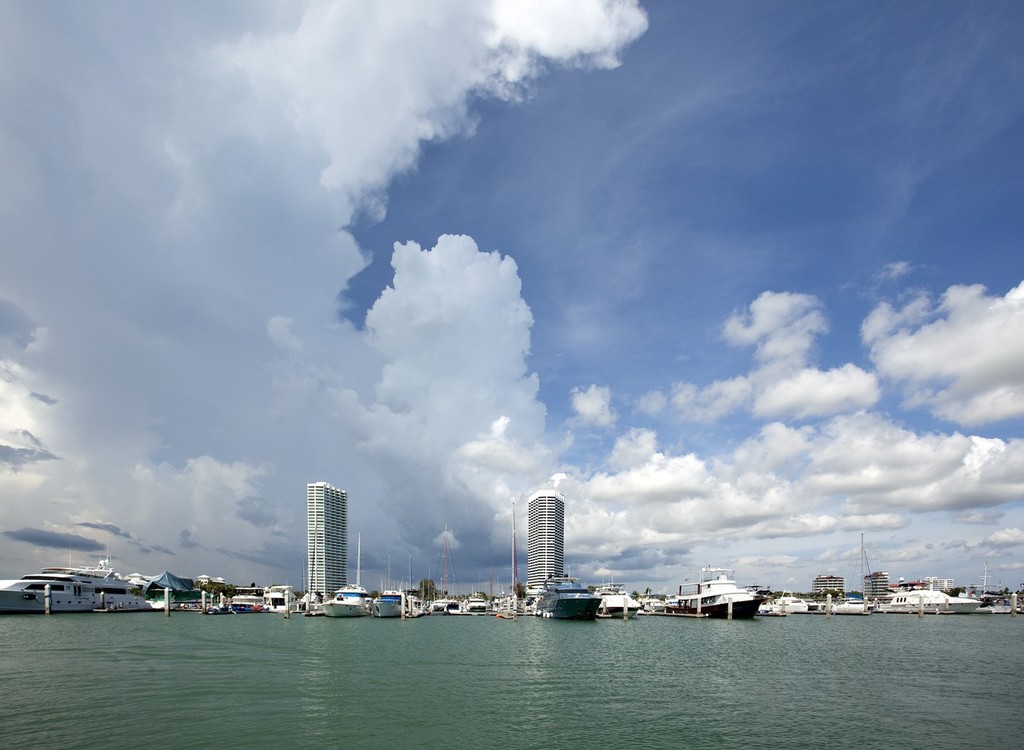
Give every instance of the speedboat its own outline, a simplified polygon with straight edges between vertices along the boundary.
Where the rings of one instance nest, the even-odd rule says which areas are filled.
[[[403,603],[402,592],[398,590],[385,590],[377,598],[373,600],[371,610],[374,617],[381,618],[397,618],[402,616],[403,610]]]
[[[681,585],[677,596],[670,598],[666,603],[666,614],[742,619],[755,617],[764,597],[737,586],[732,577],[733,571],[723,568],[709,567],[701,569],[701,577],[698,583]]]
[[[882,613],[931,614],[964,614],[973,612],[979,609],[982,603],[980,600],[960,595],[953,596],[941,591],[932,590],[921,582],[901,583],[899,588],[886,599],[878,604],[877,611]]]
[[[597,616],[602,619],[611,618],[628,619],[636,617],[641,608],[641,604],[629,594],[624,586],[613,583],[607,583],[600,586],[594,591],[601,599],[598,609]]]
[[[338,589],[335,593],[333,598],[323,603],[323,612],[326,617],[359,617],[371,615],[371,598],[366,589],[359,585],[350,584]]]
[[[602,598],[592,593],[581,583],[580,579],[568,577],[554,577],[546,579],[540,588],[540,594],[536,604],[536,614],[542,617],[558,619],[595,620]]]
[[[46,609],[46,598],[49,591],[49,612],[132,611],[153,611],[153,607],[145,599],[135,583],[116,574],[109,566],[109,560],[103,559],[95,567],[48,567],[35,574],[26,575],[19,579],[0,581],[0,613],[44,613]]]

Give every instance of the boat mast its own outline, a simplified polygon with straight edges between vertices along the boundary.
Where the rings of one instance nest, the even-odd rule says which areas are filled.
[[[864,541],[864,536],[862,531],[861,536],[861,541],[860,570],[862,589],[862,611],[867,612],[867,589],[865,577],[865,564]]]
[[[361,565],[361,530],[357,534],[357,560],[356,583],[357,587],[361,585],[360,581]]]
[[[513,608],[517,603],[517,596],[518,592],[517,585],[517,566],[516,543],[515,503],[513,499],[512,506],[512,594],[512,598]]]
[[[442,597],[447,600],[448,596],[448,539],[447,524],[446,522],[442,542],[442,561],[443,565],[442,588]]]

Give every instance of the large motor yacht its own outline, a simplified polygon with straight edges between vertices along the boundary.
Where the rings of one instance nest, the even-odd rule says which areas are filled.
[[[385,590],[372,602],[372,613],[374,617],[381,618],[397,618],[402,616],[403,612],[403,596],[401,591],[397,590]]]
[[[962,614],[974,612],[980,608],[982,603],[980,600],[960,595],[953,596],[941,591],[932,590],[922,583],[901,583],[899,588],[886,599],[879,602],[877,608],[879,613],[932,614]]]
[[[371,615],[371,598],[366,589],[359,585],[347,585],[336,591],[333,598],[323,603],[323,612],[326,617],[359,617]]]
[[[732,577],[733,571],[723,568],[709,567],[701,569],[700,581],[694,584],[684,584],[679,587],[679,594],[666,602],[665,613],[676,614],[737,619],[754,617],[765,598],[737,586]]]
[[[624,586],[613,583],[601,584],[594,593],[601,598],[597,614],[598,618],[609,618],[630,619],[635,617],[641,608],[641,604],[627,592]]]
[[[536,614],[545,618],[587,620],[595,620],[601,601],[601,597],[591,593],[582,583],[580,579],[568,577],[554,577],[546,580],[541,587],[541,592],[536,604]]]
[[[38,573],[24,576],[20,579],[0,581],[0,614],[27,613],[45,613],[47,589],[50,597],[49,608],[51,613],[105,611],[152,611],[152,607],[145,599],[135,583],[122,578],[109,567],[109,560],[103,559],[95,567],[45,567]]]

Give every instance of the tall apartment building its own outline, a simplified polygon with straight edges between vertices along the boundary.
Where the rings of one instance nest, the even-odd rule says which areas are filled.
[[[348,582],[347,492],[324,482],[307,484],[307,587],[309,592],[329,596]]]
[[[923,582],[927,584],[929,589],[937,591],[948,591],[953,589],[955,585],[955,580],[952,578],[943,578],[930,576],[924,578]]]
[[[540,586],[548,577],[565,575],[564,570],[564,497],[551,489],[532,494],[528,503],[528,533],[527,586],[532,587]]]
[[[815,577],[812,582],[811,593],[822,593],[830,591],[840,591],[845,592],[845,578],[841,576],[837,576],[829,574],[823,574]]]

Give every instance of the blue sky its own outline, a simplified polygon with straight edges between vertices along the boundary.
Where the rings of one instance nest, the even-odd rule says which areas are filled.
[[[739,580],[805,591],[816,573],[858,574],[861,533],[873,568],[904,577],[990,578],[1014,588],[1024,579],[1024,261],[1022,255],[1024,13],[1016,3],[493,3],[230,4],[173,7],[113,3],[72,9],[9,3],[0,12],[0,575],[110,552],[121,570],[302,583],[306,481],[328,481],[349,491],[351,528],[362,530],[363,583],[379,586],[391,557],[394,577],[438,577],[441,532],[448,525],[458,579],[468,589],[507,579],[511,503],[516,501],[525,566],[525,498],[554,483],[567,496],[567,565],[583,578],[669,592],[703,564],[735,567]]]

